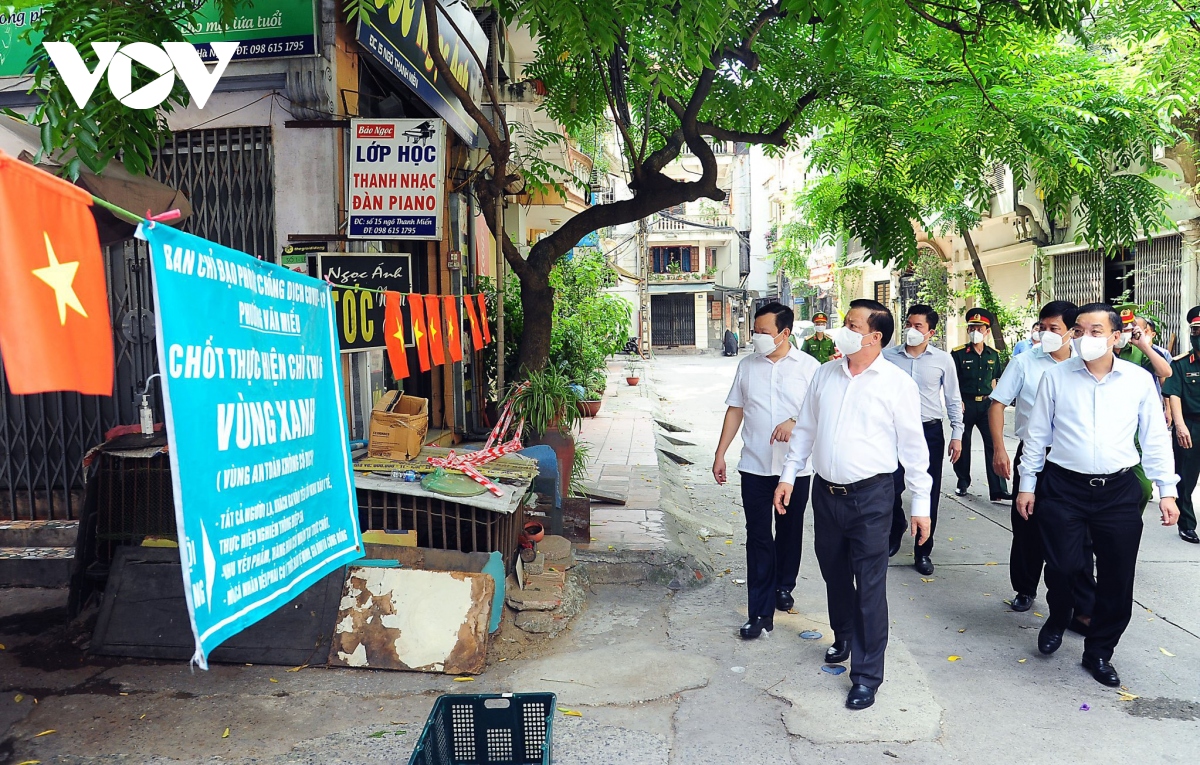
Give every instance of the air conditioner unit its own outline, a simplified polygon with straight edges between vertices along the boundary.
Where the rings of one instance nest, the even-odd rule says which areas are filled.
[[[1166,147],[1162,145],[1156,144],[1153,148],[1152,154],[1153,160],[1157,162],[1166,158]]]
[[[1050,231],[1050,224],[1043,201],[1038,196],[1035,189],[1028,185],[1016,191],[1015,196],[1016,205],[1026,209],[1042,229],[1046,231]]]

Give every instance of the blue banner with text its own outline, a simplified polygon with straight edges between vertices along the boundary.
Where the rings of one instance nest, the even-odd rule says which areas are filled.
[[[341,390],[339,352],[329,284],[160,224],[142,225],[139,234],[149,242],[155,295],[158,348],[184,586],[197,647],[193,661],[206,670],[208,654],[222,642],[282,606],[331,571],[363,555]]]

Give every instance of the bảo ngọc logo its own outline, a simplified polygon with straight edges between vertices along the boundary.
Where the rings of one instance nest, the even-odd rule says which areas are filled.
[[[223,41],[210,44],[217,61],[211,72],[202,59],[195,45],[184,42],[165,42],[161,46],[144,42],[121,44],[117,42],[92,42],[91,46],[99,61],[91,71],[72,42],[46,42],[42,43],[76,103],[83,109],[107,71],[109,90],[119,102],[132,109],[155,109],[169,96],[175,85],[175,75],[179,76],[198,108],[203,108],[239,46],[240,42]],[[135,91],[132,87],[132,66],[134,61],[160,76]]]

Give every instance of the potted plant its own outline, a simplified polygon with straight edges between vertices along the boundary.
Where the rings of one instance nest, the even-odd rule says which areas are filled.
[[[561,371],[551,366],[537,372],[527,373],[525,382],[516,385],[510,395],[514,422],[525,421],[525,446],[546,445],[553,449],[558,460],[562,487],[570,486],[576,448],[572,432],[581,420],[581,415],[577,407],[578,396],[572,388],[572,383]]]
[[[598,370],[593,370],[588,376],[584,394],[576,403],[581,414],[585,417],[595,417],[602,405],[602,398],[606,382],[604,374]]]
[[[641,366],[639,361],[631,361],[626,364],[626,381],[629,386],[637,386],[640,380]]]

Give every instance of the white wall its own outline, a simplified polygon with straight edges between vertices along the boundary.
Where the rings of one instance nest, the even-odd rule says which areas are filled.
[[[765,156],[761,147],[754,146],[750,148],[748,185],[750,190],[751,270],[746,285],[747,289],[765,293],[771,280],[771,267],[766,244],[766,235],[771,225],[769,192],[764,185],[765,179],[771,174],[773,161]]]

